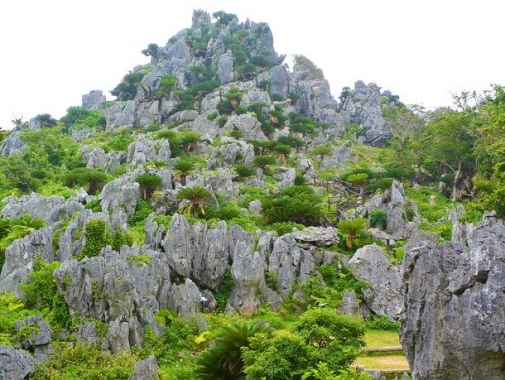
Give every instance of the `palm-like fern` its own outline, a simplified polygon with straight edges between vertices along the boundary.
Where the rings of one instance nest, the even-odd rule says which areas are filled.
[[[220,334],[215,340],[215,345],[211,348],[201,353],[198,357],[196,362],[197,366],[195,372],[198,378],[203,379],[221,379],[225,380],[232,379],[240,379],[244,378],[244,363],[242,357],[242,348],[250,346],[250,338],[259,333],[267,334],[268,337],[272,334],[273,330],[264,323],[257,321],[252,322],[247,321],[243,322],[237,322],[224,326]]]
[[[347,248],[352,249],[354,240],[360,236],[365,233],[367,220],[363,218],[359,218],[357,219],[351,219],[343,220],[339,223],[338,227],[338,231],[346,237],[346,244]]]
[[[190,187],[181,189],[177,195],[177,199],[182,200],[186,200],[190,202],[182,207],[181,212],[189,215],[192,214],[197,217],[200,214],[205,215],[204,204],[206,199],[210,198],[211,192],[203,187],[195,186],[191,188]]]

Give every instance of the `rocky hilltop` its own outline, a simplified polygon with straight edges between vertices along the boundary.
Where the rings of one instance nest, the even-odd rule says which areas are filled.
[[[213,17],[201,9],[194,12],[191,27],[170,38],[165,46],[150,44],[142,53],[151,57],[150,64],[134,67],[111,92],[117,99],[109,102],[99,90],[83,96],[81,107],[72,107],[60,122],[45,116],[17,126],[0,145],[7,169],[4,180],[12,180],[13,188],[2,201],[0,225],[0,293],[30,302],[30,285],[42,277],[43,268],[50,268],[51,303],[40,306],[45,297],[38,295],[40,313],[55,309],[68,326],[57,334],[118,354],[152,343],[152,335],[160,337],[174,318],[198,316],[199,343],[207,341],[207,322],[201,312],[247,317],[289,309],[291,313],[326,307],[371,321],[377,318],[387,324],[401,322],[401,339],[414,379],[503,379],[503,260],[505,229],[494,213],[486,213],[478,225],[460,222],[464,209],[420,184],[427,174],[421,169],[416,177],[409,172],[416,163],[401,169],[381,166],[379,148],[398,142],[399,132],[407,141],[414,122],[408,121],[398,133],[398,111],[406,109],[398,97],[372,83],[357,82],[335,99],[321,69],[304,56],[295,56],[292,70],[274,49],[272,32],[266,23],[241,22],[233,15],[218,11]],[[16,322],[16,329],[32,328],[31,333],[16,342],[21,350],[0,346],[0,377],[21,379],[30,374],[53,353],[50,319],[28,314]],[[158,378],[155,356],[137,362],[132,379]],[[188,353],[182,350],[176,354],[184,361]],[[404,162],[400,155],[392,160]]]

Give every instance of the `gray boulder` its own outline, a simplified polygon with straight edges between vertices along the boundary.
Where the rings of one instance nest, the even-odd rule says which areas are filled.
[[[103,94],[102,91],[96,90],[92,90],[94,91],[91,91],[87,94],[82,96],[82,108],[90,110],[101,110],[104,108],[103,104],[106,100],[106,98]]]
[[[362,289],[366,305],[376,314],[387,316],[391,320],[399,320],[404,314],[402,281],[400,269],[390,263],[387,255],[380,246],[373,244],[358,249],[349,262],[348,265],[354,276],[358,280],[367,283],[370,287]]]
[[[159,368],[155,356],[150,356],[149,358],[139,361],[135,363],[135,367],[133,375],[128,380],[158,380],[159,378],[158,372]]]
[[[283,298],[289,296],[295,283],[302,284],[308,281],[312,276],[316,274],[314,259],[310,252],[300,247],[292,234],[286,234],[274,240],[272,250],[269,256],[268,269],[272,277],[276,277],[276,290],[280,293]]]
[[[179,316],[186,317],[193,315],[199,312],[201,307],[200,300],[201,300],[202,294],[196,284],[191,279],[187,278],[180,284],[173,283],[169,291],[168,297],[165,304],[162,303],[161,305],[176,312]]]
[[[340,240],[337,234],[337,229],[333,227],[307,227],[302,230],[297,230],[292,232],[293,237],[298,241],[303,243],[307,243],[321,245],[330,245],[337,244]]]
[[[278,181],[277,188],[280,191],[295,184],[295,180],[296,172],[294,168],[277,167],[275,171],[274,178]]]
[[[264,280],[265,264],[258,252],[253,253],[250,246],[248,246],[243,242],[239,242],[235,247],[231,272],[235,286],[229,299],[225,310],[231,312],[236,312],[241,315],[251,315],[257,311],[261,304],[260,289],[260,285]]]
[[[43,219],[46,223],[51,224],[61,220],[68,220],[75,212],[82,212],[85,206],[74,200],[65,201],[63,197],[56,196],[46,197],[36,193],[32,193],[29,195],[24,195],[20,197],[15,197],[11,196],[4,199],[3,201],[5,205],[1,212],[2,217],[16,219],[28,214],[34,218]]]
[[[27,151],[28,147],[21,139],[22,130],[21,127],[15,127],[9,134],[0,144],[0,155],[8,157],[15,154],[21,154]]]
[[[24,298],[24,294],[20,290],[21,285],[28,281],[28,277],[33,270],[34,260],[39,259],[47,262],[51,262],[55,259],[52,248],[52,227],[31,231],[28,235],[21,239],[15,240],[5,251],[5,261],[0,274],[0,294],[7,292],[13,292],[17,297]]]
[[[219,130],[220,135],[224,135],[230,132],[235,129],[241,130],[244,134],[244,139],[249,140],[268,140],[267,138],[261,129],[261,123],[254,117],[249,113],[239,115],[233,115],[229,117],[224,127]]]
[[[51,344],[52,340],[51,337],[52,331],[50,326],[47,322],[43,320],[42,316],[31,316],[24,320],[16,321],[15,326],[16,330],[18,331],[25,327],[33,327],[35,328],[28,337],[22,333],[19,342],[21,348],[33,352],[36,361],[40,362],[46,359],[48,353],[52,353],[52,348]]]
[[[31,355],[27,351],[16,349],[6,346],[0,345],[0,379],[5,380],[21,380],[27,378],[35,372],[35,361]]]
[[[140,199],[140,184],[131,180],[130,176],[126,175],[110,182],[105,185],[100,195],[102,211],[104,212],[111,211],[115,213],[122,211],[128,216],[134,215],[137,204]]]
[[[386,230],[394,239],[399,240],[404,239],[410,236],[415,228],[416,224],[415,222],[420,220],[419,215],[416,215],[415,211],[417,208],[415,204],[411,204],[407,199],[405,195],[403,184],[395,180],[392,184],[391,189],[387,190],[382,194],[376,195],[371,198],[368,208],[369,212],[378,209],[385,211],[387,215],[387,226]],[[407,218],[407,211],[408,207],[414,214],[413,222],[409,222]]]
[[[404,266],[405,300],[406,314],[401,327],[401,339],[414,379],[505,379],[505,356],[502,349],[505,345],[505,299],[502,292],[505,287],[505,228],[502,221],[497,219],[494,214],[486,213],[481,223],[468,235],[467,244],[449,243],[438,245],[426,241],[406,252],[403,265]]]
[[[230,50],[225,53],[220,55],[218,62],[218,72],[221,84],[225,84],[230,82],[234,80],[234,63],[233,54]]]

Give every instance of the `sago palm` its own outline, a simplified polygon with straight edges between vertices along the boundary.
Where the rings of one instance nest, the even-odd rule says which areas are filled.
[[[180,189],[177,195],[177,199],[189,201],[190,202],[182,207],[180,211],[188,215],[193,214],[191,215],[197,216],[200,214],[205,215],[204,204],[207,199],[211,197],[211,191],[199,186],[191,187]]]

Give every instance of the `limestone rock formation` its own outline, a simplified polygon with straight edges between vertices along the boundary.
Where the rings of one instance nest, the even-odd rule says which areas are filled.
[[[451,379],[505,379],[505,355],[503,351],[505,344],[505,298],[502,293],[505,288],[505,225],[492,214],[487,213],[480,224],[468,233],[466,245],[459,243],[447,243],[437,245],[427,241],[411,248],[406,254],[403,265],[404,269],[405,299],[406,314],[401,328],[401,340],[411,368],[414,379],[430,379],[434,380]]]
[[[24,296],[20,289],[21,285],[27,282],[28,277],[33,270],[34,260],[39,259],[48,262],[52,262],[54,258],[52,247],[52,227],[31,231],[28,235],[21,239],[16,240],[5,250],[5,261],[0,274],[0,294],[7,292],[13,292],[17,297],[24,298]]]
[[[31,375],[35,370],[35,361],[31,355],[27,351],[16,349],[6,346],[0,345],[0,379],[5,380],[19,380],[24,379]]]
[[[404,239],[411,235],[412,232],[415,228],[415,221],[419,221],[421,217],[416,213],[417,207],[415,204],[408,201],[405,195],[403,184],[395,180],[392,184],[391,189],[386,190],[382,195],[380,194],[372,197],[368,209],[371,211],[378,209],[385,211],[387,215],[387,226],[386,231],[395,239]],[[413,214],[413,222],[409,222],[407,215],[408,208]]]
[[[15,154],[21,154],[28,150],[28,147],[21,139],[22,130],[21,127],[15,127],[9,134],[0,144],[0,155],[8,157]]]
[[[134,373],[129,380],[158,380],[159,378],[158,374],[159,368],[155,356],[150,356],[149,358],[139,361],[135,365]]]
[[[391,264],[387,255],[378,245],[374,244],[359,248],[351,259],[348,264],[355,278],[368,284],[369,287],[362,289],[366,305],[376,314],[385,315],[391,320],[399,320],[403,315],[404,309],[401,273],[399,268]]]
[[[5,205],[1,211],[1,215],[7,218],[16,219],[28,214],[33,218],[42,219],[49,225],[61,220],[68,220],[74,213],[84,211],[83,205],[76,201],[72,200],[66,201],[63,197],[55,196],[48,197],[35,193],[29,195],[24,195],[20,197],[15,197],[11,196],[4,199],[3,201]]]
[[[359,127],[365,133],[364,142],[375,146],[383,144],[392,134],[389,126],[386,122],[382,114],[381,107],[381,102],[384,96],[377,85],[373,83],[367,85],[361,81],[357,81],[353,89],[346,98],[342,108],[345,113],[349,116],[349,121]]]
[[[45,360],[48,353],[52,352],[51,344],[52,340],[51,336],[52,332],[50,325],[42,319],[42,316],[31,316],[24,320],[20,320],[15,323],[15,327],[18,331],[25,326],[30,327],[34,327],[35,331],[29,336],[23,335],[20,339],[19,343],[21,348],[33,353],[37,362]]]

